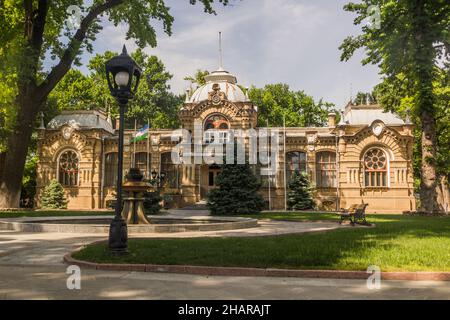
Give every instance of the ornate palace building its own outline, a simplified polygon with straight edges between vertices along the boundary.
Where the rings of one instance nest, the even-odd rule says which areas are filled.
[[[276,160],[278,165],[273,177],[258,174],[263,168],[255,165],[254,169],[262,184],[261,191],[267,202],[267,208],[275,209],[285,209],[285,185],[291,174],[296,169],[306,172],[316,189],[316,200],[320,209],[333,210],[354,204],[369,203],[368,212],[381,213],[397,213],[407,210],[415,210],[415,200],[413,192],[412,159],[413,145],[412,124],[391,113],[385,113],[379,105],[347,105],[338,124],[334,113],[329,115],[327,127],[279,128],[257,128],[258,109],[238,86],[236,77],[221,68],[206,77],[207,83],[193,92],[188,92],[186,100],[179,113],[183,129],[194,131],[194,123],[201,123],[204,134],[200,141],[193,141],[205,148],[211,141],[211,130],[221,133],[220,137],[226,142],[228,129],[266,129],[279,132],[281,136]],[[53,179],[58,180],[66,189],[69,209],[90,209],[105,208],[108,200],[113,198],[117,176],[118,144],[117,128],[103,111],[64,111],[39,130],[38,152],[37,203],[44,187]],[[221,166],[204,164],[176,164],[172,162],[171,152],[178,142],[172,140],[172,130],[150,130],[148,139],[133,143],[134,130],[125,130],[124,171],[133,166],[138,167],[146,177],[160,173],[165,173],[163,193],[170,194],[175,207],[185,207],[204,200],[209,190],[215,187],[215,181]]]

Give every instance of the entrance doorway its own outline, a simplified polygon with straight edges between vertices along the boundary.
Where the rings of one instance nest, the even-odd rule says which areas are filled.
[[[205,199],[210,190],[217,188],[217,176],[220,174],[221,170],[220,166],[216,165],[213,165],[209,166],[204,166],[202,169],[202,179],[201,187],[202,193],[201,195],[202,199]]]

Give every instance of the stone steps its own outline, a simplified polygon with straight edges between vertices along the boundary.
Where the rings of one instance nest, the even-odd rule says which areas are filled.
[[[192,205],[182,208],[182,210],[208,210],[206,203],[206,201],[202,200],[202,201],[195,203],[197,204]]]

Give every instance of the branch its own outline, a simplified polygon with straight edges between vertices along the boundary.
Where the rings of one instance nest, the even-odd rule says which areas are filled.
[[[60,61],[51,71],[46,78],[43,83],[38,86],[38,99],[42,100],[47,96],[70,69],[73,62],[84,39],[89,28],[92,23],[99,15],[108,10],[123,3],[125,0],[111,0],[92,8],[90,11],[82,21],[79,28],[70,42]]]
[[[39,0],[36,19],[34,19],[32,32],[30,41],[31,45],[36,52],[40,52],[42,45],[43,41],[43,37],[46,19],[48,9],[48,5],[47,0]]]
[[[32,0],[24,0],[24,4],[23,2],[25,13],[24,33],[24,34],[27,39],[30,39],[32,31],[32,23],[33,5]]]

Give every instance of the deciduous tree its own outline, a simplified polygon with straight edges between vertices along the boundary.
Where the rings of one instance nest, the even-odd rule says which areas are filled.
[[[252,101],[258,108],[259,115],[258,120],[259,126],[266,127],[268,121],[270,126],[283,126],[283,118],[285,117],[287,126],[297,127],[312,126],[323,126],[326,122],[328,113],[334,111],[333,104],[325,102],[321,99],[316,102],[313,97],[308,95],[302,91],[292,91],[287,84],[271,84],[267,85],[263,88],[259,88],[253,87],[249,89],[249,96]]]
[[[378,23],[363,25],[362,34],[346,38],[340,48],[342,52],[341,60],[348,60],[360,48],[365,48],[366,56],[362,64],[370,63],[379,65],[382,73],[394,83],[401,77],[401,85],[407,89],[410,96],[414,98],[414,111],[420,122],[421,134],[421,201],[422,209],[429,212],[442,209],[438,206],[436,189],[437,179],[437,161],[436,95],[433,89],[433,82],[437,80],[436,65],[448,63],[450,56],[450,3],[445,0],[363,0],[360,4],[349,3],[343,8],[347,11],[354,12],[358,15],[354,21],[356,25],[363,23],[367,19],[380,19]],[[380,13],[379,17],[375,16],[376,10]]]
[[[7,150],[0,158],[0,208],[19,206],[21,183],[28,147],[37,116],[44,106],[49,95],[74,64],[80,64],[80,55],[83,50],[93,51],[92,43],[101,29],[102,16],[117,26],[120,22],[128,25],[127,38],[135,39],[138,46],[142,48],[148,45],[156,47],[156,35],[151,23],[153,19],[160,20],[166,33],[171,35],[173,19],[164,0],[96,0],[92,1],[72,0],[5,0],[0,3],[0,23],[2,30],[0,37],[0,57],[1,87],[5,87],[4,79],[10,77],[13,85],[11,112],[2,112],[8,116],[2,120],[11,127],[5,134],[4,145]],[[67,8],[72,5],[80,6],[82,15],[78,28],[74,31],[71,24],[65,23],[67,16]],[[214,13],[213,6],[214,0],[190,0],[190,4],[203,3],[205,12]],[[46,57],[58,62],[46,72],[43,67]],[[223,4],[227,4],[229,0],[216,0]]]

